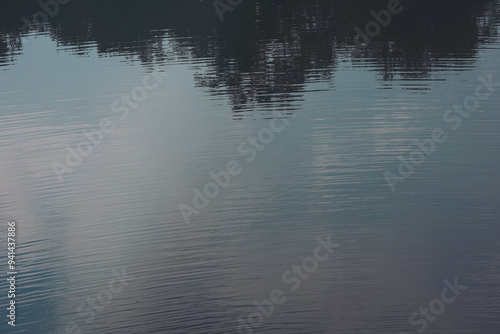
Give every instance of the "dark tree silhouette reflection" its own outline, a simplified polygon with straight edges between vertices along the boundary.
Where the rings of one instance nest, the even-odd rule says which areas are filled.
[[[209,66],[199,69],[195,75],[197,85],[206,89],[210,94],[227,96],[236,114],[247,109],[254,110],[271,102],[290,110],[300,101],[306,82],[311,79],[331,82],[340,57],[349,58],[356,62],[368,58],[378,61],[381,80],[390,80],[399,75],[411,77],[429,77],[433,71],[444,70],[435,65],[445,60],[451,65],[461,66],[465,59],[474,60],[479,46],[498,36],[494,23],[498,20],[499,3],[494,0],[458,1],[402,0],[404,11],[393,18],[389,26],[365,48],[356,47],[354,26],[364,29],[365,24],[373,19],[369,11],[385,9],[388,1],[296,0],[246,0],[232,12],[225,13],[225,21],[220,21],[210,1],[179,0],[142,2],[129,0],[74,0],[60,8],[60,12],[46,25],[36,28],[48,34],[61,45],[69,47],[74,54],[85,55],[90,47],[96,47],[99,53],[107,56],[118,54],[137,59],[149,67],[175,59],[202,58],[209,60]],[[4,3],[1,16],[0,66],[10,66],[23,49],[22,38],[27,31],[23,31],[21,17],[28,17],[40,9],[35,0]],[[168,47],[163,44],[168,36]]]

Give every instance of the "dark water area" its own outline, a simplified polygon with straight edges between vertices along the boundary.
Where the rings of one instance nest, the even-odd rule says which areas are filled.
[[[0,15],[0,254],[3,261],[0,288],[1,318],[0,333],[200,333],[349,333],[466,333],[497,334],[500,330],[500,228],[499,224],[500,106],[500,0],[457,1],[197,0],[139,1],[4,1]],[[15,311],[7,309],[15,300]]]

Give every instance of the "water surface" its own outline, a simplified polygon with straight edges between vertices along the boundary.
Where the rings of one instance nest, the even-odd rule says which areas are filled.
[[[355,29],[374,19],[369,12],[386,8],[387,1],[260,1],[245,0],[220,20],[210,1],[72,1],[41,26],[23,30],[23,19],[41,10],[35,1],[4,5],[0,23],[0,211],[2,240],[6,240],[7,221],[17,221],[18,264],[17,327],[1,322],[2,333],[141,333],[237,333],[241,319],[256,311],[253,301],[268,299],[272,290],[281,289],[287,297],[254,333],[416,333],[423,325],[410,325],[409,317],[441,296],[446,280],[468,286],[436,319],[426,321],[425,333],[498,333],[500,322],[499,162],[500,87],[455,130],[442,118],[446,111],[475,93],[481,75],[491,74],[495,82],[500,82],[499,2],[403,1],[404,10],[365,47],[355,45]],[[193,188],[201,190],[211,179],[208,173],[221,171],[234,159],[243,170],[187,225],[178,207],[182,203],[192,206]],[[416,147],[415,140],[429,139],[436,128],[442,129],[448,138],[392,193],[384,173],[398,173],[399,155],[407,159]],[[98,128],[102,118],[110,118],[116,128],[60,182],[53,169],[53,162],[65,163],[67,150],[86,140],[84,133]],[[341,246],[293,291],[282,280],[282,273],[314,254],[317,238],[329,236]],[[152,73],[160,73],[163,79],[122,121],[112,109],[112,103],[138,86]],[[108,287],[114,269],[124,268],[133,279],[103,307],[96,308],[92,322],[79,307]],[[250,161],[237,149],[250,137],[269,127],[273,118],[287,125]],[[6,305],[7,282],[1,280],[2,305]]]

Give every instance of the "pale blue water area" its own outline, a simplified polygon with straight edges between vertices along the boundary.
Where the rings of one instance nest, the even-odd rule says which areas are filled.
[[[0,50],[0,232],[3,277],[7,278],[7,221],[16,221],[17,264],[16,327],[7,324],[8,281],[0,280],[1,333],[246,333],[241,322],[257,309],[253,302],[269,299],[272,291],[279,288],[287,298],[250,331],[257,333],[414,333],[425,328],[425,333],[498,333],[500,329],[500,215],[499,204],[500,85],[455,129],[442,118],[447,110],[476,94],[480,76],[492,76],[494,83],[500,83],[499,1],[482,1],[472,4],[435,5],[404,1],[405,10],[364,49],[353,44],[354,26],[368,23],[370,10],[384,8],[386,1],[351,6],[338,1],[245,1],[220,22],[211,2],[154,1],[148,5],[131,1],[75,2],[65,6],[43,29],[21,30],[21,17],[40,9],[32,5],[6,5],[0,26],[4,41]],[[87,140],[83,132],[98,129],[102,118],[110,118],[115,128],[59,182],[53,168],[54,161],[65,165],[67,150]],[[194,208],[192,188],[200,190],[232,160],[238,161],[241,173],[231,176],[229,184],[186,222],[178,207],[182,203]],[[281,275],[315,253],[319,238],[328,238],[341,245],[293,290]],[[399,176],[400,156],[408,160],[420,140],[430,139],[435,128],[447,136],[404,181],[388,186],[386,171]],[[162,81],[121,121],[110,105],[154,77],[155,73]],[[438,314],[411,316],[421,308],[439,308],[443,289],[456,278],[466,288]],[[251,143],[243,143],[271,125],[282,126],[249,162]],[[111,289],[115,274],[124,270],[130,278],[120,289]]]

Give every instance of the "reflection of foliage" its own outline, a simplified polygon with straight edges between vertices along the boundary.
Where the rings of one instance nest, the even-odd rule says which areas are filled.
[[[354,47],[354,26],[362,27],[371,20],[370,11],[386,8],[387,0],[336,1],[332,0],[246,0],[239,6],[221,24],[210,1],[201,2],[192,0],[152,0],[140,6],[133,0],[74,0],[67,5],[61,6],[59,14],[51,20],[48,33],[62,45],[69,46],[75,54],[85,54],[90,46],[97,47],[98,53],[111,55],[122,54],[132,59],[138,59],[147,66],[177,59],[200,58],[211,59],[212,63],[195,74],[196,85],[206,88],[213,95],[228,95],[235,112],[278,101],[289,107],[300,98],[300,93],[310,77],[331,81],[339,56],[350,57],[356,61],[368,56],[380,63],[381,80],[390,80],[397,73],[415,77],[426,77],[444,60],[450,65],[459,65],[463,59],[474,59],[479,44],[498,34],[494,24],[498,17],[498,3],[494,0],[482,0],[462,2],[443,0],[438,2],[402,0],[405,9],[365,50]],[[0,42],[0,61],[12,61],[22,48],[20,18],[41,9],[34,2],[8,2],[0,16],[7,26],[0,29],[9,39]]]
[[[17,54],[19,54],[22,48],[22,44],[21,37],[17,34],[11,33],[5,34],[1,33],[0,36],[0,66],[8,65],[14,61]]]

